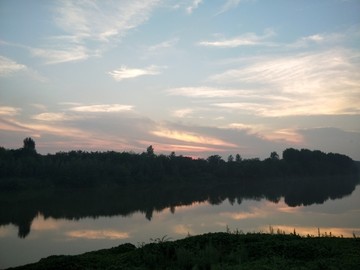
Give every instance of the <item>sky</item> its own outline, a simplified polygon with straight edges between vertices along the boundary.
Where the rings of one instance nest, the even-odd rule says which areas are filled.
[[[37,151],[43,154],[74,150],[93,151],[132,151],[140,154],[151,144],[157,153],[202,157],[218,154],[225,158],[238,153],[244,158],[267,158],[273,150],[280,153],[287,148],[304,148],[344,154],[360,161],[360,0],[272,0],[145,0],[91,1],[0,0],[0,146],[13,149],[21,148],[25,137],[33,137]]]

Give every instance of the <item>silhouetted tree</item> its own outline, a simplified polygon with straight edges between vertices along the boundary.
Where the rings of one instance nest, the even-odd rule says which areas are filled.
[[[283,159],[288,162],[295,162],[299,160],[300,152],[300,151],[293,148],[289,148],[283,151]]]
[[[23,149],[28,152],[36,152],[35,147],[35,142],[32,138],[28,137],[23,140]]]
[[[242,161],[242,159],[240,155],[241,154],[236,154],[235,159],[236,162],[238,163]]]
[[[234,161],[234,157],[231,155],[229,155],[228,158],[228,162],[233,162]]]
[[[270,157],[271,160],[279,160],[279,154],[278,156],[277,152],[273,151],[275,152],[271,152]]]
[[[150,145],[147,149],[147,154],[150,156],[154,156],[154,149],[152,145]]]
[[[209,156],[207,159],[207,160],[211,167],[212,166],[216,166],[220,164],[220,163],[224,161],[222,160],[221,156],[217,155],[211,155],[213,156]]]

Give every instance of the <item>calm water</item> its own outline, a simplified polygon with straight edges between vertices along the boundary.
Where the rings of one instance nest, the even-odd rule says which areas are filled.
[[[284,197],[266,199],[262,196],[224,197],[220,198],[200,199],[196,202],[190,202],[184,199],[184,203],[179,203],[179,199],[170,207],[155,205],[148,212],[139,206],[137,211],[128,211],[123,208],[117,208],[118,216],[112,212],[104,212],[100,206],[97,213],[84,211],[84,214],[74,214],[74,209],[69,212],[58,209],[52,212],[48,209],[56,207],[50,203],[49,208],[41,208],[35,218],[29,216],[30,228],[22,227],[25,232],[20,233],[19,227],[12,224],[0,226],[0,269],[35,262],[42,258],[50,255],[71,254],[77,254],[89,251],[116,246],[123,243],[129,242],[137,244],[166,236],[171,239],[179,239],[187,236],[209,232],[226,231],[227,227],[233,230],[237,229],[245,232],[260,231],[269,232],[269,226],[289,232],[296,230],[297,233],[318,235],[318,227],[322,233],[329,233],[351,237],[355,234],[360,237],[360,186],[356,186],[354,191],[343,194],[343,198],[329,194],[330,199],[322,197],[319,204],[308,202],[308,206],[299,205],[290,207]],[[79,201],[78,205],[71,202],[78,212],[86,206]],[[103,199],[95,196],[90,200],[102,206]],[[25,204],[22,208],[32,208]],[[10,211],[18,211],[16,207]]]

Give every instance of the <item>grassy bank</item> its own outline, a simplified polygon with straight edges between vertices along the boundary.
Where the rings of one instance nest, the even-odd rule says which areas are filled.
[[[41,260],[37,263],[15,268],[13,269],[356,269],[360,264],[360,239],[355,238],[323,237],[302,237],[295,235],[252,233],[247,234],[237,233],[211,233],[202,235],[189,237],[175,241],[167,241],[167,239],[155,239],[151,243],[136,247],[131,244],[123,244],[117,247],[82,254],[75,256],[51,256]]]

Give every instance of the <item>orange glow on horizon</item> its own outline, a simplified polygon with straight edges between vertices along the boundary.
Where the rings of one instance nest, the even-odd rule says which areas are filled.
[[[199,135],[199,134],[180,131],[164,129],[160,130],[159,130],[151,132],[152,134],[157,136],[176,140],[181,141],[192,143],[197,143],[199,144],[212,145],[230,147],[237,147],[237,145],[230,143],[224,141],[216,138],[205,136]]]
[[[318,237],[320,232],[320,236],[332,236],[341,237],[339,236],[348,237],[353,237],[354,234],[358,236],[360,235],[360,228],[347,228],[329,227],[321,228],[302,226],[279,225],[274,225],[270,227],[273,229],[274,233],[283,233],[287,234],[294,233],[294,229],[297,235],[298,234],[302,236],[306,236],[308,235]],[[269,232],[270,228],[269,226],[264,226],[259,229],[264,232]]]

